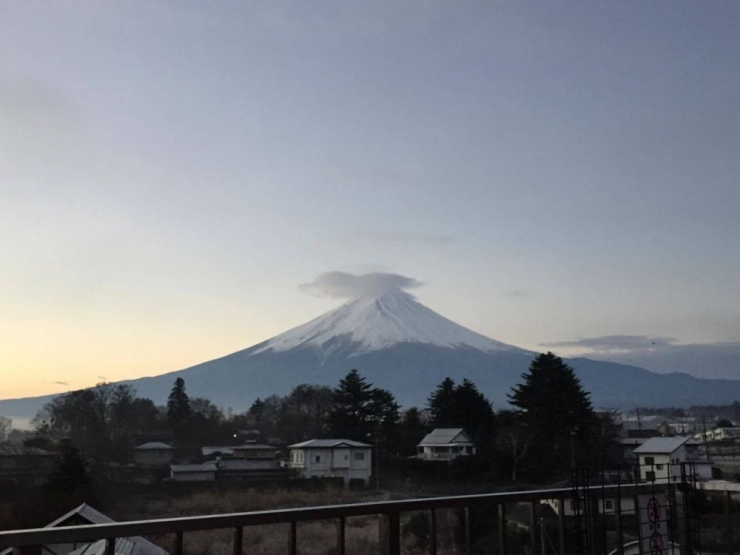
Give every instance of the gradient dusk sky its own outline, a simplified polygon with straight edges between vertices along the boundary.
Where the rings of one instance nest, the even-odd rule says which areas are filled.
[[[723,375],[740,377],[740,1],[545,1],[321,0],[308,2],[212,0],[6,0],[0,7],[0,329],[0,398],[36,395],[180,369],[255,344],[338,305],[339,299],[308,294],[301,286],[326,271],[397,273],[426,283],[412,292],[427,306],[480,333],[532,350],[631,356],[640,349],[726,349],[730,362]],[[696,375],[719,375],[718,369],[697,365]]]

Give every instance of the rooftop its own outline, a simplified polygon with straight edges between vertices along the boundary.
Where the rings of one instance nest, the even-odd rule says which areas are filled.
[[[307,448],[335,448],[339,447],[362,448],[368,448],[372,447],[371,445],[347,439],[314,439],[294,444],[288,447],[292,449]]]
[[[658,437],[650,438],[644,443],[634,450],[634,453],[639,454],[669,454],[674,452],[690,439],[690,436],[676,436],[674,437]]]

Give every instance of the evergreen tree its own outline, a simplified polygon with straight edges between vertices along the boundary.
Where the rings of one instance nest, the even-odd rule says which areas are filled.
[[[82,503],[94,503],[94,488],[88,465],[81,453],[71,442],[66,440],[61,442],[54,472],[49,477],[44,489],[45,502],[49,507],[53,507],[56,512],[65,512]]]
[[[339,386],[333,391],[333,403],[332,410],[329,416],[329,424],[330,432],[334,437],[350,439],[366,442],[373,432],[370,420],[370,405],[372,398],[372,385],[367,383],[366,379],[360,375],[357,370],[353,369],[340,381]]]
[[[535,452],[546,448],[552,454],[555,465],[549,464],[540,468],[539,473],[555,470],[565,473],[571,466],[587,466],[594,435],[598,433],[599,423],[590,401],[588,393],[584,391],[572,368],[552,353],[548,352],[535,358],[530,365],[528,373],[522,375],[524,382],[515,387],[508,396],[510,404],[518,408],[518,417],[532,438]]]
[[[428,400],[428,405],[431,415],[431,425],[436,428],[447,427],[455,427],[459,425],[456,421],[457,416],[454,409],[454,401],[455,383],[451,378],[447,377],[440,384],[434,392],[430,396]]]
[[[181,443],[185,440],[188,434],[188,426],[191,420],[191,412],[190,401],[185,389],[185,381],[181,378],[177,378],[167,401],[167,417],[176,442]]]
[[[403,412],[399,426],[399,431],[398,450],[401,455],[412,455],[416,453],[416,447],[423,438],[429,431],[428,427],[422,419],[421,411],[416,407],[411,407]]]

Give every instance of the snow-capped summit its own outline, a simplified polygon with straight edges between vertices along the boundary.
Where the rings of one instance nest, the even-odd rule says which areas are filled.
[[[417,343],[452,348],[466,346],[486,352],[521,350],[516,347],[491,339],[453,322],[421,304],[410,294],[399,289],[395,289],[377,294],[358,297],[315,319],[268,340],[254,354],[270,351],[279,352],[308,347],[327,353],[351,343],[353,353],[360,353],[383,349],[401,343]]]

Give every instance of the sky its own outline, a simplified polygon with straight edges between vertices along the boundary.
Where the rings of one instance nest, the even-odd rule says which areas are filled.
[[[697,375],[740,378],[740,182],[740,3],[735,0],[648,2],[333,0],[315,2],[196,0],[23,0],[0,5],[0,367],[0,398],[45,394],[175,370],[243,349],[321,314],[343,301],[302,288],[326,272],[398,274],[421,285],[413,293],[425,305],[476,331],[524,348],[638,363],[660,372],[680,369]]]

